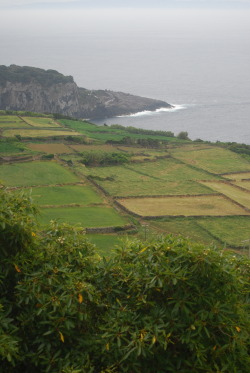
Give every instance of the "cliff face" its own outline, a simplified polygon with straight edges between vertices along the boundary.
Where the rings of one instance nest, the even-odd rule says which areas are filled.
[[[37,82],[34,81],[29,83],[19,83],[7,82],[4,87],[0,86],[0,108],[10,110],[24,110],[45,113],[59,113],[70,116],[78,116],[80,110],[78,96],[78,89],[75,83],[59,83],[45,89]]]
[[[46,70],[30,67],[23,67],[12,65],[10,67],[0,66],[0,109],[9,110],[21,110],[45,113],[56,113],[79,118],[102,118],[122,115],[126,115],[146,110],[155,110],[162,107],[172,108],[165,102],[118,92],[114,92],[105,90],[88,90],[84,88],[78,88],[72,77],[63,75],[54,70]]]

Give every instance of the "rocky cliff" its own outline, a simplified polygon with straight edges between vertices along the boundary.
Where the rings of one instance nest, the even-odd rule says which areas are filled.
[[[146,110],[155,110],[162,107],[171,108],[171,105],[163,101],[140,97],[120,92],[116,92],[104,90],[90,90],[78,87],[71,76],[65,76],[54,70],[46,70],[30,67],[23,67],[12,65],[10,66],[0,66],[0,109],[9,110],[21,110],[48,113],[59,113],[64,115],[82,118],[102,118],[129,114]]]

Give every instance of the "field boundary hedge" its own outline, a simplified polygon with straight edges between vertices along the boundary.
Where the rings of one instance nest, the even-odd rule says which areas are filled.
[[[93,233],[116,233],[121,231],[125,231],[136,228],[135,227],[135,226],[131,224],[130,224],[123,226],[119,226],[103,227],[99,227],[97,228],[93,227],[89,228],[85,228],[86,233],[88,234]]]
[[[147,198],[177,198],[198,197],[206,197],[221,196],[222,194],[218,192],[219,193],[215,193],[205,194],[206,193],[200,194],[191,194],[173,195],[174,194],[168,195],[156,195],[130,196],[113,196],[114,198],[119,199],[131,199],[136,198],[140,199]]]

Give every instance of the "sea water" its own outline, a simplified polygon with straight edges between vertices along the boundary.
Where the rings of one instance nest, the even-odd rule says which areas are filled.
[[[148,129],[172,131],[177,134],[181,131],[187,131],[191,139],[201,139],[215,141],[230,141],[250,144],[250,47],[250,11],[215,10],[105,9],[93,10],[20,11],[15,14],[6,11],[0,24],[1,64],[12,64],[25,65],[57,70],[66,75],[72,75],[79,86],[91,89],[109,89],[162,100],[174,105],[174,109],[140,113],[114,118],[104,118],[95,123],[118,124]]]

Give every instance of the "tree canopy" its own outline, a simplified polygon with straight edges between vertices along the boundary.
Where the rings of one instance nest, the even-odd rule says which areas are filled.
[[[47,230],[40,231],[35,218],[37,210],[28,197],[1,189],[0,224],[1,263],[0,268],[0,371],[15,373],[76,373],[155,372],[160,373],[185,372],[200,373],[204,372],[247,373],[249,369],[248,345],[249,341],[249,260],[225,251],[194,244],[182,238],[166,237],[153,242],[126,241],[112,259],[102,259],[96,254],[94,246],[87,241],[82,228],[76,228],[51,222]]]

